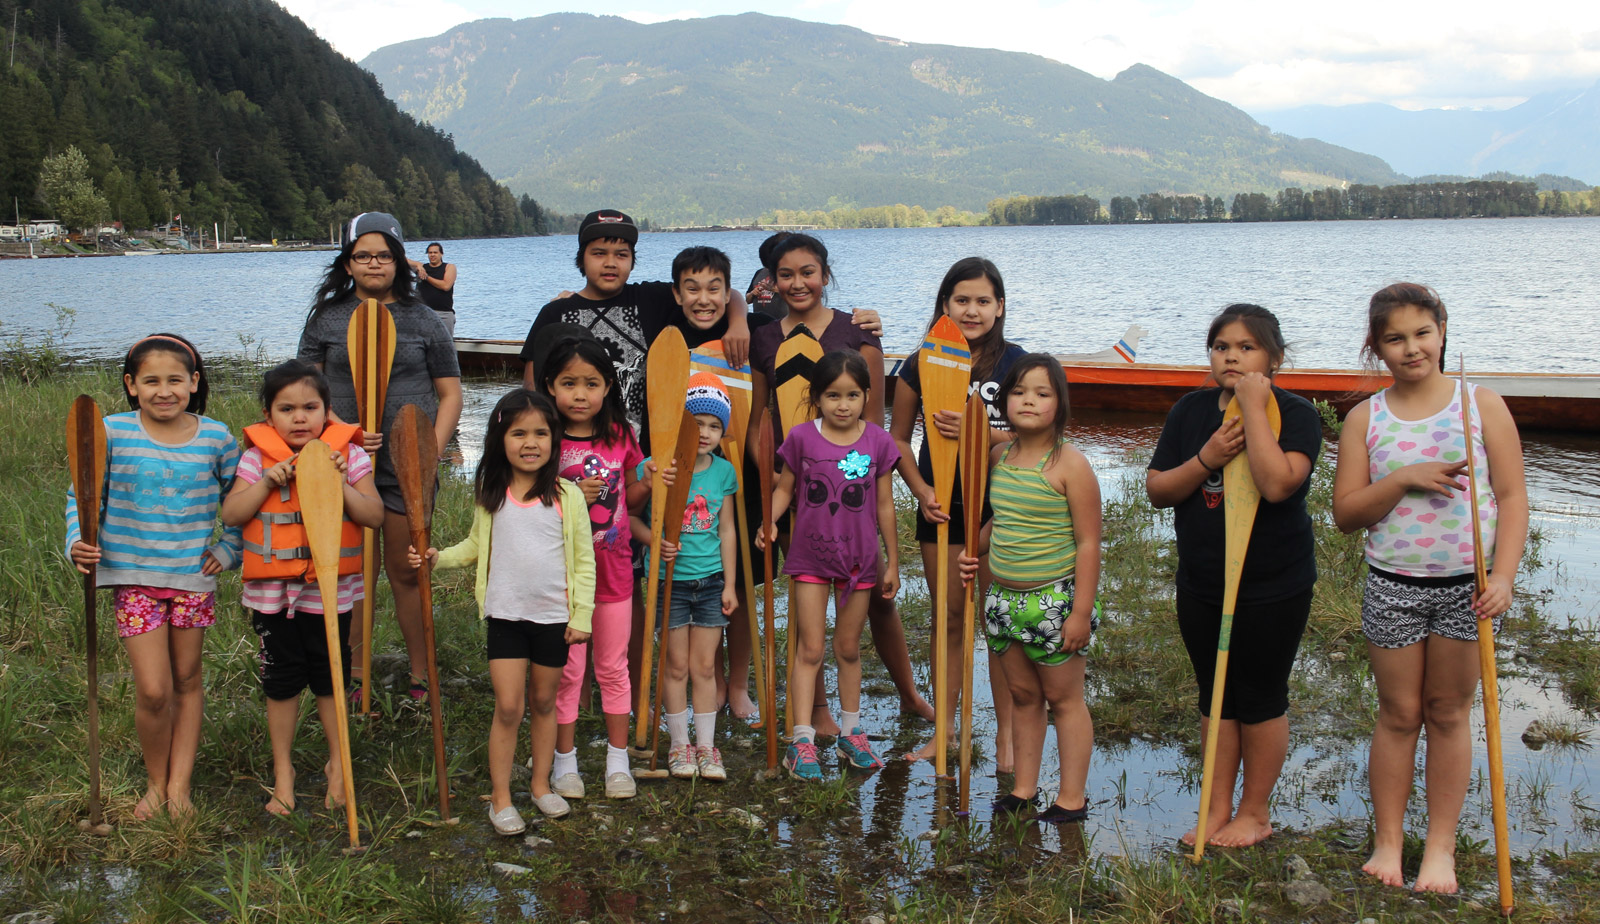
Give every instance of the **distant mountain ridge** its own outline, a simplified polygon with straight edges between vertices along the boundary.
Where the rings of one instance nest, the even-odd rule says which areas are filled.
[[[1600,183],[1600,82],[1587,88],[1537,94],[1514,108],[1498,111],[1462,110],[1403,110],[1384,104],[1361,104],[1346,106],[1308,106],[1256,113],[1257,118],[1279,132],[1315,138],[1377,154],[1403,174],[1479,176],[1500,171],[1525,175],[1546,174],[1572,176],[1588,184]]]
[[[561,212],[615,204],[670,223],[747,219],[774,208],[821,208],[898,203],[982,210],[993,198],[1016,194],[1086,193],[1100,198],[1154,191],[1219,195],[1348,182],[1393,183],[1401,178],[1380,159],[1320,142],[1275,135],[1242,111],[1147,66],[1135,65],[1109,81],[1033,54],[899,42],[850,28],[752,13],[645,25],[616,17],[558,14],[523,20],[487,20],[465,24],[438,36],[381,48],[363,61],[401,108],[445,131],[511,188]]]

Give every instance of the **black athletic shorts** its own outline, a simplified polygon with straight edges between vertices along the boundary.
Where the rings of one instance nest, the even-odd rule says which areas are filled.
[[[295,699],[308,686],[316,697],[333,695],[324,617],[316,613],[298,612],[290,619],[283,612],[267,613],[251,611],[252,625],[259,638],[260,676],[265,697],[275,700]],[[351,623],[351,611],[337,613],[340,652],[344,676],[349,677],[353,657],[348,642]]]
[[[543,667],[562,668],[567,664],[569,647],[565,640],[566,623],[548,624],[490,617],[487,621],[487,659],[523,659]]]
[[[1230,657],[1220,718],[1253,724],[1284,716],[1288,707],[1288,680],[1308,618],[1313,592],[1309,587],[1293,597],[1269,603],[1237,606],[1230,636]],[[1221,605],[1204,601],[1179,589],[1175,597],[1179,628],[1195,672],[1200,714],[1209,718],[1221,620]]]

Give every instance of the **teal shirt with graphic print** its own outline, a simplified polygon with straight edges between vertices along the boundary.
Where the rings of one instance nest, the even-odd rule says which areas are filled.
[[[727,497],[738,490],[737,476],[730,462],[718,456],[711,456],[711,463],[705,470],[694,473],[684,513],[679,551],[673,573],[674,580],[695,580],[723,573],[718,525],[723,506]],[[643,463],[637,469],[640,480],[648,480],[649,475]],[[661,577],[665,575],[665,563],[660,568]],[[644,518],[649,523],[648,506]]]

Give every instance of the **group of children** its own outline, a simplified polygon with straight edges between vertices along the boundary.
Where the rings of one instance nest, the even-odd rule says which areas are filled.
[[[824,295],[834,276],[822,241],[794,233],[763,246],[764,291],[777,311],[746,314],[725,254],[693,246],[673,260],[671,283],[629,283],[638,232],[626,214],[601,210],[582,222],[577,263],[586,287],[543,308],[527,339],[523,384],[491,410],[473,489],[475,511],[469,535],[446,549],[406,549],[405,569],[472,567],[496,704],[488,748],[493,828],[508,835],[525,829],[509,787],[524,709],[532,707],[532,798],[552,818],[585,794],[573,732],[591,661],[609,743],[603,780],[608,798],[635,795],[626,746],[643,623],[636,588],[674,563],[670,612],[661,614],[667,668],[662,678],[671,776],[726,779],[714,725],[722,704],[747,718],[750,642],[738,558],[781,548],[795,652],[786,696],[796,721],[782,764],[795,779],[822,778],[818,741],[829,736],[846,767],[867,772],[883,765],[861,719],[861,634],[869,625],[906,710],[932,715],[913,685],[909,651],[893,601],[900,586],[892,475],[898,472],[920,507],[916,531],[927,574],[936,572],[936,524],[951,524],[952,642],[956,645],[966,585],[979,582],[997,726],[997,764],[1015,776],[995,815],[1028,815],[1036,804],[1048,721],[1056,728],[1061,784],[1039,821],[1084,819],[1094,730],[1084,694],[1086,659],[1100,618],[1101,496],[1090,462],[1067,441],[1070,396],[1060,363],[1004,340],[1005,289],[998,269],[982,257],[958,260],[938,287],[933,315],[959,324],[973,356],[970,390],[989,412],[989,482],[975,558],[962,553],[962,497],[940,508],[924,449],[912,451],[915,421],[957,437],[961,413],[924,414],[915,360],[901,372],[891,431],[883,430],[884,370],[875,314],[832,311]],[[293,473],[296,454],[314,438],[327,443],[346,482],[337,615],[343,639],[360,585],[359,526],[380,527],[396,512],[373,479],[383,440],[340,421],[324,369],[299,359],[270,370],[260,390],[264,422],[246,428],[247,450],[205,412],[204,363],[187,339],[158,333],[133,345],[123,371],[131,412],[111,415],[107,507],[99,546],[78,542],[76,499],[68,497],[68,556],[110,587],[138,689],[138,729],[151,782],[135,814],[186,810],[201,716],[200,630],[214,622],[215,574],[244,562],[244,600],[258,635],[277,779],[268,810],[295,808],[290,750],[301,690],[310,687],[332,744],[333,714],[321,600],[310,579]],[[1376,834],[1367,872],[1399,885],[1402,828],[1419,729],[1428,728],[1429,831],[1416,889],[1453,892],[1455,829],[1468,781],[1477,620],[1507,611],[1529,521],[1519,442],[1505,402],[1484,388],[1461,389],[1444,371],[1445,308],[1432,289],[1402,282],[1372,296],[1364,354],[1387,368],[1395,383],[1350,411],[1341,439],[1332,514],[1342,530],[1368,529],[1364,625],[1380,700],[1370,768]],[[1176,512],[1176,618],[1194,668],[1200,716],[1208,717],[1223,596],[1224,466],[1244,451],[1261,498],[1233,616],[1235,665],[1225,682],[1208,842],[1243,847],[1270,836],[1269,799],[1288,752],[1288,681],[1317,580],[1307,496],[1323,428],[1312,404],[1272,384],[1286,351],[1278,320],[1262,307],[1237,303],[1215,317],[1205,337],[1213,383],[1174,405],[1148,467],[1149,500]],[[692,471],[659,466],[663,479],[691,479],[679,543],[663,543],[660,562],[635,562],[651,539],[645,507],[651,473],[672,447],[645,447],[648,345],[669,324],[693,346],[719,339],[728,362],[753,370],[746,485],[756,549],[740,545],[733,511],[741,476],[717,451],[731,424],[731,397],[718,377],[701,372],[686,382],[685,405],[699,427]],[[803,323],[825,351],[807,375],[812,418],[774,436],[776,523],[760,523],[754,457],[761,410],[772,402],[779,344]],[[353,228],[340,259],[361,295],[361,271],[404,263],[398,229],[379,240]],[[1476,594],[1465,482],[1465,439],[1474,441],[1490,583]],[[830,713],[821,681],[831,599],[839,718]],[[329,806],[341,793],[338,761],[329,761]],[[1471,437],[1462,433],[1461,401],[1475,408]]]

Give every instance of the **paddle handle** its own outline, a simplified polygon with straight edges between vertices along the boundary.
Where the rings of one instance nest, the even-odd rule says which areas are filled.
[[[770,534],[774,521],[772,497],[773,483],[773,442],[771,409],[763,408],[759,419],[756,442],[753,448],[757,464],[762,511],[763,552],[765,641],[764,652],[766,663],[766,707],[769,711],[766,723],[767,765],[769,772],[777,768],[777,723],[774,564]]]
[[[936,706],[935,751],[935,772],[942,779],[948,775],[948,739],[952,708],[951,686],[949,672],[949,612],[949,524],[948,520],[937,524],[936,583],[933,638],[934,654],[934,681]],[[945,480],[947,485],[951,479],[948,475]]]
[[[83,576],[88,696],[87,701],[87,714],[89,745],[88,762],[89,778],[89,820],[94,826],[102,825],[100,749],[98,694],[98,639],[96,605],[97,590],[95,569],[91,566],[90,573]],[[82,519],[82,509],[80,505],[80,523]]]
[[[430,712],[437,786],[439,793],[439,810],[442,821],[451,821],[449,779],[442,719],[441,693],[439,680],[430,566],[427,559],[429,537],[427,528],[419,528],[414,521],[410,524],[412,545],[422,552],[423,561],[416,574],[421,600]]]
[[[664,699],[664,677],[667,666],[667,655],[672,597],[672,582],[675,561],[667,563],[663,580],[662,612],[660,648],[654,699],[654,707],[651,714],[650,761],[649,769],[653,772],[658,768],[659,751],[658,746]]]
[[[1206,843],[1207,824],[1213,796],[1212,787],[1215,781],[1215,765],[1221,722],[1221,707],[1225,687],[1229,653],[1226,648],[1219,648],[1217,653],[1210,712],[1207,722],[1207,733],[1203,759],[1199,819],[1196,829],[1196,837],[1192,859],[1197,862],[1203,857]],[[1231,612],[1224,617],[1224,621],[1231,623]],[[1231,792],[1226,795],[1231,799]]]
[[[646,597],[642,640],[643,648],[637,685],[636,706],[635,747],[642,749],[646,743],[648,730],[645,722],[650,701],[650,691],[656,624],[656,602],[659,594],[658,567],[665,524],[667,490],[658,462],[656,471],[652,473],[651,494],[651,545],[646,578]]]

